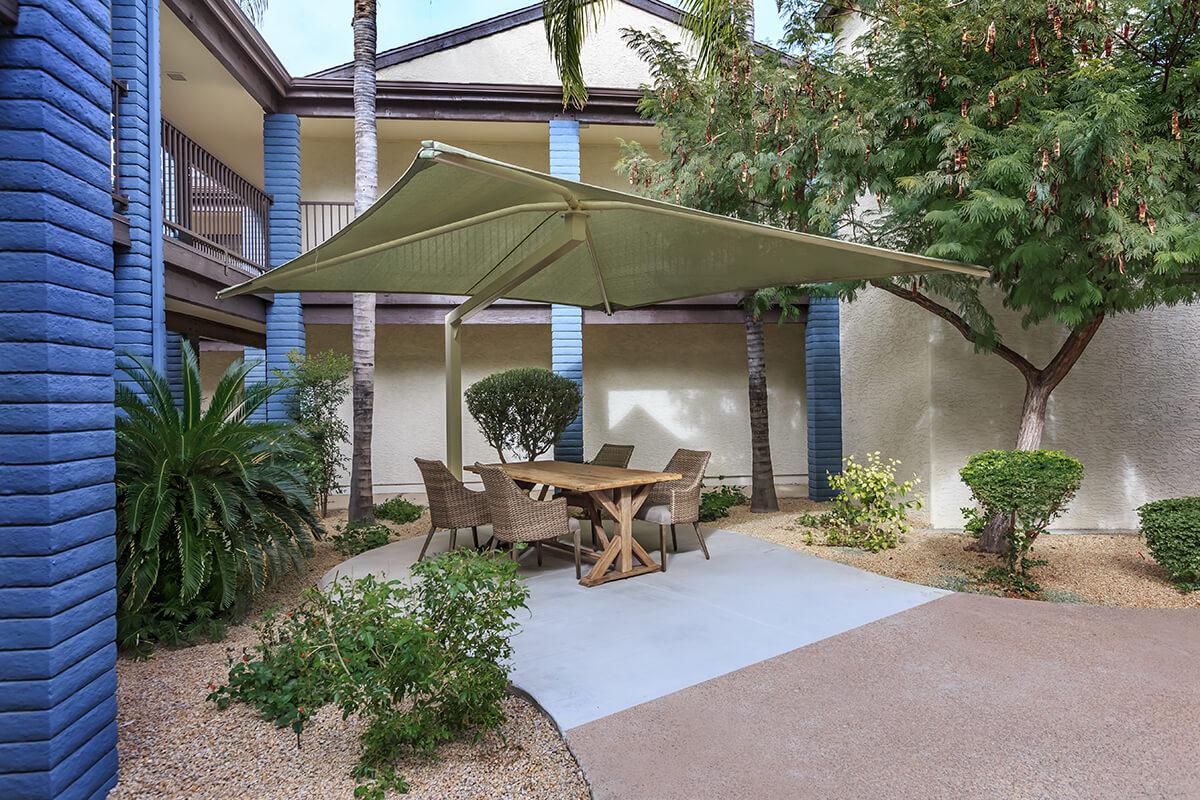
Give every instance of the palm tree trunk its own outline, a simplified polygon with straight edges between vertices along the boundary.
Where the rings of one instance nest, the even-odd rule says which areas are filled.
[[[774,484],[769,432],[768,400],[765,361],[764,333],[761,319],[752,310],[746,310],[745,315],[746,344],[749,382],[749,407],[752,453],[752,478],[751,511],[756,512],[778,511],[778,503]]]
[[[373,519],[372,445],[375,351],[375,294],[355,293],[352,300],[352,449],[349,512],[350,521]],[[355,212],[361,215],[377,198],[378,166],[376,117],[376,54],[377,36],[375,0],[355,0],[352,25],[354,42],[354,65],[353,88],[355,154]]]

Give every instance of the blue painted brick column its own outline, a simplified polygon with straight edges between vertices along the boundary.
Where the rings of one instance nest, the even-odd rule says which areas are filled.
[[[16,27],[0,29],[0,289],[0,798],[101,798],[117,781],[116,737],[113,344],[113,265],[110,181],[110,12],[107,0],[22,0]]]
[[[114,324],[118,357],[128,353],[152,360],[159,370],[165,369],[166,346],[162,250],[162,204],[158,53],[158,3],[147,0],[112,0],[112,75],[127,83],[127,92],[122,99],[116,134],[119,142],[118,190],[127,197],[131,244],[128,250],[119,251],[115,259],[115,313]]]
[[[552,368],[555,373],[571,378],[583,389],[583,318],[581,309],[570,306],[554,305],[551,310]],[[576,180],[580,179],[579,121],[568,119],[554,119],[549,122],[550,168],[551,175]],[[581,408],[580,415],[567,427],[554,450],[555,460],[583,462],[583,413]]]
[[[244,386],[248,387],[257,384],[266,382],[270,376],[266,366],[266,350],[259,348],[246,347],[243,352],[243,359],[251,368],[244,380]],[[268,410],[266,405],[260,407],[250,415],[250,420],[258,422],[264,422],[268,420]]]
[[[171,394],[176,406],[182,406],[183,390],[183,376],[182,345],[184,338],[181,334],[168,330],[166,338],[165,374],[170,388]]]
[[[267,114],[264,119],[264,167],[265,189],[272,197],[268,225],[270,265],[275,268],[300,255],[301,249],[300,193],[301,189],[300,154],[300,120],[295,114]],[[267,313],[267,325],[265,358],[266,376],[271,379],[275,371],[286,371],[289,367],[288,354],[293,351],[305,352],[305,332],[302,307],[299,293],[277,293]],[[290,420],[289,408],[291,392],[283,391],[274,395],[268,402],[267,415],[271,421]]]
[[[840,472],[842,459],[842,429],[839,301],[835,298],[814,298],[810,300],[805,337],[808,432],[808,482],[809,498],[816,500],[829,500],[836,494],[829,487],[828,475]]]

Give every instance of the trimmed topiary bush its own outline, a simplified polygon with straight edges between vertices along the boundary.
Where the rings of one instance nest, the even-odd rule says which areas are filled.
[[[582,392],[574,381],[543,368],[517,368],[493,374],[469,387],[465,393],[468,410],[477,423],[487,442],[497,450],[501,461],[505,461],[505,452],[513,452],[521,459],[531,461],[548,451],[579,412]]]
[[[1139,508],[1140,530],[1156,562],[1165,568],[1181,591],[1191,591],[1200,589],[1200,497],[1186,497],[1156,501],[1145,504]]]
[[[1063,512],[1078,490],[1084,474],[1082,463],[1060,451],[991,450],[973,455],[960,471],[960,477],[969,488],[979,507],[961,509],[967,518],[966,531],[978,536],[993,516],[1002,515],[1008,519],[1006,565],[1010,574],[1024,577],[1027,567],[1033,565],[1027,558],[1034,541]],[[1036,585],[1029,584],[1030,591],[1037,591]]]

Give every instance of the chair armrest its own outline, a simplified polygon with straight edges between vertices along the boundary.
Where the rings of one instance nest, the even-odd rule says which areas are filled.
[[[689,523],[698,521],[701,497],[701,481],[696,481],[693,486],[687,488],[671,489],[670,494],[669,506],[672,519],[677,523]]]

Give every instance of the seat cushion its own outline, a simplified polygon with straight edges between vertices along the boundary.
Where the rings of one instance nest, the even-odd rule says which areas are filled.
[[[580,530],[580,521],[573,517],[568,517],[569,531],[574,532]]]
[[[644,505],[636,516],[636,518],[659,525],[667,525],[672,524],[673,520],[670,511],[669,505],[665,504],[659,505]]]

